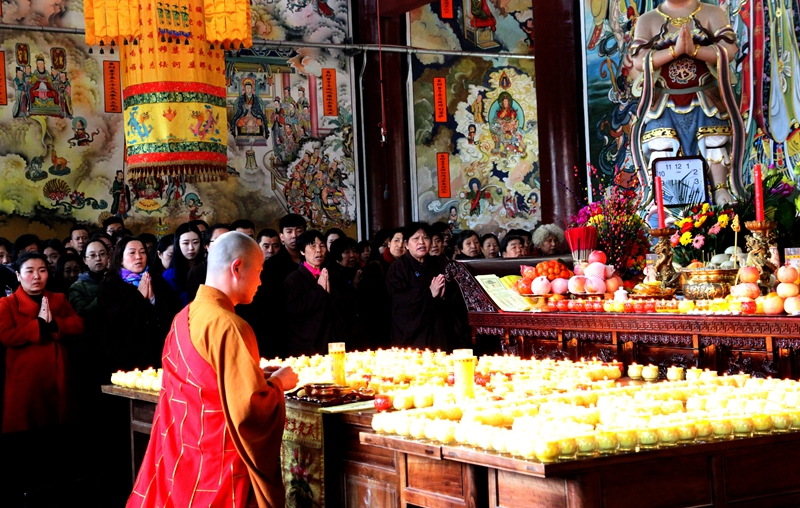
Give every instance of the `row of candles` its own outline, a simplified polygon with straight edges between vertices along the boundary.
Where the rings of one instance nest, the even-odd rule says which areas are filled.
[[[752,379],[746,374],[719,377],[713,372],[693,368],[685,371],[688,378],[696,376],[696,380],[592,390],[583,393],[594,394],[593,401],[570,402],[568,394],[554,395],[555,399],[547,401],[539,397],[534,404],[498,402],[493,405],[482,405],[478,414],[466,405],[463,412],[432,408],[376,414],[372,421],[375,432],[447,444],[473,447],[511,456],[548,462],[604,454],[648,449],[800,430],[800,392],[795,381]],[[639,368],[657,370],[656,366],[646,365]],[[502,421],[504,425],[490,424],[490,420]],[[684,369],[675,366],[675,375]],[[488,420],[487,416],[504,416]]]
[[[763,180],[763,174],[762,165],[756,164],[754,168],[753,180],[754,190],[754,200],[756,216],[756,221],[763,222],[764,218]],[[661,176],[656,176],[654,180],[656,206],[657,210],[658,228],[663,229],[666,227],[664,202],[663,195],[663,182]]]

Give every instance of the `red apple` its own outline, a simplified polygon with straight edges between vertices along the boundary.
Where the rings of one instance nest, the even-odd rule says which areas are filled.
[[[615,275],[610,278],[606,280],[606,291],[609,293],[613,293],[621,287],[623,282],[621,278],[617,275]]]
[[[531,280],[537,276],[535,267],[527,265],[522,265],[520,268],[521,274],[523,278]]]
[[[730,292],[732,296],[737,297],[744,297],[754,299],[758,297],[761,293],[760,289],[756,283],[750,282],[745,283],[741,283],[737,285],[731,287]]]
[[[449,372],[448,374],[447,381],[446,381],[448,385],[453,386],[454,384],[454,372]]]
[[[528,295],[532,294],[531,291],[531,284],[532,280],[523,278],[525,279],[520,279],[517,283],[517,289],[520,294],[524,295]]]
[[[379,411],[386,411],[392,408],[393,401],[390,395],[384,394],[380,394],[375,396],[374,403],[375,409]]]
[[[798,271],[794,267],[790,266],[783,266],[778,269],[776,276],[779,281],[785,283],[795,283],[798,277]]]
[[[741,301],[741,310],[742,314],[756,314],[757,310],[757,305],[755,301],[751,300]]]
[[[760,274],[757,268],[752,266],[745,266],[740,269],[738,274],[740,282],[750,283],[754,283],[758,281],[760,277]]]
[[[591,252],[588,258],[588,262],[591,263],[596,262],[604,264],[607,262],[607,255],[602,251],[596,250]]]

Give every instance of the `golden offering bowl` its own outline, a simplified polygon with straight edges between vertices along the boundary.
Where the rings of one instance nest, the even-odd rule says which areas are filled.
[[[654,228],[650,229],[650,235],[657,238],[668,237],[673,235],[678,230],[675,228],[667,227],[665,228]]]
[[[738,269],[707,269],[703,268],[695,269],[689,269],[685,268],[681,270],[684,276],[686,281],[683,287],[683,293],[685,298],[692,300],[712,300],[726,297],[730,292],[730,287],[735,284]]]
[[[755,232],[759,232],[772,230],[777,228],[777,221],[745,221],[745,227],[749,230]]]

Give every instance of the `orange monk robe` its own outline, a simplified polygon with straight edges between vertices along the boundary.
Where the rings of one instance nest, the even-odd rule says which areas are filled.
[[[259,366],[256,339],[249,325],[234,313],[233,304],[223,292],[202,284],[193,303],[176,317],[164,350],[164,388],[161,393],[148,449],[127,507],[175,507],[195,501],[210,506],[240,506],[247,488],[251,484],[251,501],[255,500],[260,508],[285,507],[285,492],[281,476],[280,449],[285,417],[285,409],[282,383],[277,379],[266,380]],[[232,463],[228,460],[228,442],[233,443],[237,455]],[[206,422],[218,422],[223,429],[207,427]],[[217,406],[224,415],[224,421],[215,416]],[[215,457],[204,456],[203,451],[214,450]],[[220,463],[229,464],[217,474]],[[190,342],[186,339],[187,322]],[[215,385],[219,393],[212,393]],[[244,474],[243,464],[249,474]]]

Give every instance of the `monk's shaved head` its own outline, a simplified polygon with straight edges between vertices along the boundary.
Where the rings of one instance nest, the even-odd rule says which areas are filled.
[[[260,284],[260,274],[262,269],[263,255],[260,248],[254,239],[240,232],[232,231],[221,235],[211,244],[207,261],[207,273],[205,285],[218,289],[227,295],[235,305],[240,304],[246,304],[251,302]]]
[[[248,263],[251,260],[253,255],[260,256],[263,260],[263,255],[257,243],[249,236],[236,231],[231,231],[221,235],[210,245],[207,265],[208,263],[208,275],[219,275],[228,271],[232,263],[238,259]]]

